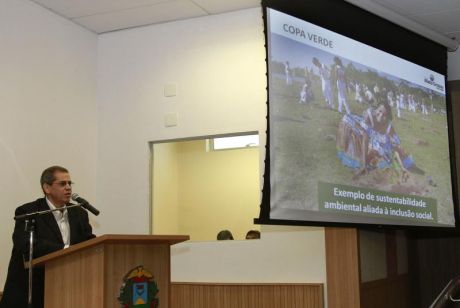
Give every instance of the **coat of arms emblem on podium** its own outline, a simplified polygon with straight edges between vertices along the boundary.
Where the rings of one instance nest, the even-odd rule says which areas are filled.
[[[153,275],[149,272],[141,265],[132,269],[124,276],[118,299],[123,308],[159,308],[159,300],[157,297],[158,290],[157,283],[153,279]]]

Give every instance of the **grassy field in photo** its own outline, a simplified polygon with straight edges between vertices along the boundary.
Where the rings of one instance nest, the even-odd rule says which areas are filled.
[[[336,138],[338,125],[343,116],[337,110],[337,92],[333,90],[335,109],[329,109],[324,101],[319,77],[312,78],[311,83],[314,99],[306,104],[299,104],[302,83],[296,80],[289,86],[281,76],[271,78],[269,110],[270,114],[271,168],[271,186],[276,199],[271,202],[286,208],[297,209],[318,210],[318,197],[317,186],[319,181],[395,192],[432,198],[436,199],[438,207],[438,222],[446,224],[452,223],[454,218],[451,193],[450,163],[445,113],[430,113],[424,116],[419,110],[415,113],[402,109],[402,119],[396,118],[396,109],[393,109],[393,125],[400,139],[403,149],[412,156],[417,166],[426,173],[422,175],[411,173],[407,181],[401,181],[397,171],[389,169],[383,170],[373,170],[359,177],[354,176],[354,170],[343,165],[337,157]],[[348,103],[353,114],[361,115],[370,106],[355,102],[355,91],[348,91]]]

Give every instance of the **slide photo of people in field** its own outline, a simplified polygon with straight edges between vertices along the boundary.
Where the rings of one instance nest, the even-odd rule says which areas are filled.
[[[445,226],[454,225],[454,220],[445,94],[404,79],[393,73],[388,73],[346,58],[337,53],[329,52],[276,33],[269,33],[270,40],[268,65],[269,69],[269,106],[272,218],[302,220],[326,220],[334,216],[338,222],[353,222]]]

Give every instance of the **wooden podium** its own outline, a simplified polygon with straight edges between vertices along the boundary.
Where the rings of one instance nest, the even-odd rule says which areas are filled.
[[[33,266],[45,266],[45,308],[109,308],[122,307],[117,299],[120,293],[124,276],[131,270],[138,266],[142,266],[153,275],[153,279],[157,284],[159,291],[157,295],[161,308],[168,308],[171,302],[170,285],[170,245],[189,240],[189,236],[173,235],[105,235],[71,246],[64,250],[57,251],[33,260]]]

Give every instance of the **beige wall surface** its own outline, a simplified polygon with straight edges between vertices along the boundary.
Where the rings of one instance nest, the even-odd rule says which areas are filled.
[[[152,207],[152,234],[180,234],[180,229],[179,222],[180,204],[178,199],[179,179],[179,163],[180,145],[176,143],[159,143],[152,146],[152,197],[152,202],[155,206]]]
[[[175,233],[188,234],[192,241],[200,240],[213,241],[220,230],[227,229],[231,231],[235,239],[244,239],[247,231],[253,229],[260,229],[260,225],[254,225],[253,219],[259,215],[259,196],[260,192],[259,181],[259,148],[249,148],[214,151],[208,146],[205,139],[190,141],[184,141],[173,143],[160,143],[154,145],[153,169],[154,181],[153,207],[154,219],[153,228],[154,234],[170,234],[176,225]],[[172,154],[160,149],[175,146],[176,151]],[[175,177],[175,181],[169,180]]]

